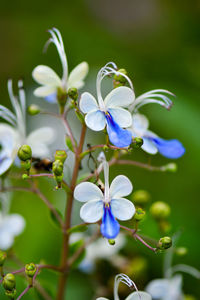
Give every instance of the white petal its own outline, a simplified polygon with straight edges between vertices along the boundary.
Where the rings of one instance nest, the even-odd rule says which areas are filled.
[[[94,223],[98,221],[102,218],[103,214],[103,204],[102,200],[92,200],[84,204],[81,208],[80,212],[80,216],[83,220],[84,222],[89,223]]]
[[[79,201],[82,202],[84,202],[92,200],[99,200],[103,199],[103,194],[101,190],[94,184],[89,182],[84,182],[77,185],[74,191],[74,198]]]
[[[91,129],[95,131],[100,131],[104,129],[106,124],[106,122],[105,118],[104,113],[99,110],[95,111],[94,111],[87,114],[85,118],[86,125]]]
[[[153,298],[157,299],[161,299],[165,297],[167,295],[169,295],[169,280],[165,279],[157,279],[152,281],[147,285],[146,290]]]
[[[83,113],[89,113],[89,112],[98,110],[98,105],[96,100],[90,93],[86,92],[82,94],[80,100],[80,108]]]
[[[135,213],[135,208],[132,202],[124,198],[119,198],[121,199],[112,199],[111,202],[111,207],[113,215],[118,219],[124,221],[124,220],[128,220],[132,218]]]
[[[42,85],[48,85],[59,86],[61,85],[61,81],[59,77],[55,72],[55,71],[47,66],[43,65],[39,65],[33,70],[32,75],[35,81]]]
[[[45,97],[52,94],[57,93],[57,86],[51,85],[53,86],[49,85],[44,85],[46,86],[42,86],[34,90],[34,95],[37,97]]]
[[[158,151],[155,145],[152,141],[148,139],[143,137],[143,144],[141,148],[146,152],[150,154],[156,154]]]
[[[151,294],[150,296],[149,294],[145,292],[140,291],[138,292],[134,292],[129,295],[125,300],[152,300]]]
[[[132,191],[133,187],[131,182],[130,181],[126,176],[122,175],[117,175],[119,176],[115,177],[110,186],[110,194],[111,198],[120,198],[129,195]]]
[[[8,250],[13,245],[14,241],[14,236],[9,234],[5,231],[2,231],[0,227],[0,249],[6,251],[4,250]]]
[[[108,298],[100,297],[101,298],[96,298],[96,300],[110,300]]]
[[[23,217],[21,215],[17,214],[13,214],[6,216],[3,222],[4,222],[4,226],[5,230],[8,234],[12,234],[14,236],[19,235],[24,229],[25,225],[25,221]]]
[[[88,72],[89,67],[88,66],[87,62],[82,62],[73,69],[69,75],[68,82],[68,88],[74,87],[78,89],[79,89],[84,85],[84,81],[83,81],[86,76]]]
[[[133,120],[132,127],[133,125],[133,130],[136,134],[137,135],[141,137],[145,134],[148,128],[149,124],[149,122],[145,115],[139,114],[134,114],[133,116]]]
[[[109,111],[112,116],[117,124],[121,127],[124,128],[130,127],[132,122],[132,117],[129,111],[126,110],[122,108],[109,108]]]
[[[123,86],[124,87],[119,87],[115,89],[112,90],[106,97],[104,101],[107,108],[120,107],[127,107],[134,101],[135,97],[133,90],[130,88]]]

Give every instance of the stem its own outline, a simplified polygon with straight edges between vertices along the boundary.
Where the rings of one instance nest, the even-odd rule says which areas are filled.
[[[33,287],[30,285],[19,295],[20,296],[16,299],[18,300],[22,298],[29,290],[29,289]]]
[[[74,150],[76,150],[76,142],[70,126],[69,125],[67,119],[65,118],[65,114],[63,113],[61,117],[61,121],[62,120],[65,127],[67,131],[67,133],[69,136],[71,140]]]
[[[126,160],[116,160],[115,164],[122,165],[131,165],[146,169],[150,171],[163,171],[162,166],[161,167],[159,166],[151,166],[151,165],[136,161]]]
[[[57,300],[61,300],[64,299],[65,289],[66,284],[68,276],[68,268],[66,268],[68,256],[69,256],[69,236],[68,229],[70,228],[71,224],[71,219],[73,203],[73,192],[75,188],[78,174],[80,165],[80,155],[82,151],[86,132],[86,128],[85,123],[82,128],[79,145],[75,153],[75,162],[71,183],[70,188],[71,192],[66,194],[68,196],[65,214],[65,222],[63,236],[63,244],[61,258],[61,268],[66,269],[66,272],[60,276],[59,281],[58,287]]]
[[[41,173],[37,174],[29,175],[30,179],[31,178],[43,177],[54,178],[54,175],[49,173]],[[66,189],[69,189],[69,187],[66,181],[62,180],[62,183]]]
[[[156,252],[157,248],[154,248],[152,247],[143,240],[139,235],[135,233],[134,236],[134,237],[140,241],[141,243],[154,252]]]

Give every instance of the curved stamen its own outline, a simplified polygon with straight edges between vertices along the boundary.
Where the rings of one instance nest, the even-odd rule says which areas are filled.
[[[107,161],[106,160],[103,162],[104,172],[104,180],[105,184],[104,193],[104,199],[105,203],[109,203],[110,202],[109,187],[109,165]]]
[[[115,278],[114,291],[114,300],[119,300],[118,291],[119,283],[121,282],[125,284],[130,288],[136,288],[134,289],[138,292],[138,290],[136,285],[126,274],[120,273],[122,274],[118,274]],[[140,294],[138,294],[138,298],[141,299],[141,298]]]

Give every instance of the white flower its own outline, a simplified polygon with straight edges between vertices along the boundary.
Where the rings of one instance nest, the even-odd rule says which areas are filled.
[[[149,124],[149,122],[147,118],[143,115],[138,113],[134,113],[133,115],[132,130],[133,137],[141,137],[143,140],[143,144],[141,148],[145,151],[150,154],[155,154],[158,152],[164,156],[171,159],[175,159],[180,157],[185,153],[185,149],[181,143],[181,142],[176,139],[170,140],[165,140],[159,137],[154,133],[152,131],[148,130]]]
[[[126,176],[120,175],[114,178],[109,188],[109,167],[108,163],[104,160],[104,178],[105,182],[104,193],[102,193],[101,189],[94,184],[89,182],[84,182],[77,185],[74,192],[74,196],[78,201],[83,202],[87,202],[82,207],[80,211],[80,217],[87,223],[96,223],[102,219],[101,232],[103,236],[109,239],[115,238],[118,234],[120,229],[120,225],[116,219],[124,221],[132,218],[135,212],[135,208],[132,202],[122,197],[129,195],[132,191],[132,184]]]
[[[2,210],[1,212],[0,210],[0,249],[3,250],[8,250],[13,245],[15,237],[22,233],[24,229],[25,225],[25,221],[23,217],[21,215],[17,214],[8,214],[7,209],[7,207],[8,203],[4,203],[9,201],[5,194],[1,194]]]
[[[119,274],[115,277],[114,292],[114,300],[119,300],[118,291],[119,283],[121,282],[125,284],[129,287],[131,288],[135,288],[136,290],[137,291],[132,293],[124,300],[152,300],[151,296],[147,293],[146,292],[138,291],[136,286],[135,284],[127,275],[123,274]],[[102,297],[98,298],[95,300],[109,300],[109,299]]]
[[[19,99],[13,94],[12,83],[11,79],[8,82],[8,90],[10,98],[14,113],[5,107],[0,104],[0,116],[10,124],[0,123],[0,175],[7,171],[14,161],[17,155],[17,152],[20,146],[24,144],[28,144],[32,149],[33,156],[39,158],[44,158],[50,154],[48,146],[53,142],[55,135],[53,129],[49,127],[44,127],[37,129],[33,131],[27,136],[26,131],[26,103],[25,96],[23,88],[23,82],[21,81],[18,82],[19,92]]]
[[[102,131],[106,126],[111,143],[118,147],[126,147],[130,145],[132,141],[132,137],[130,131],[123,129],[131,126],[131,115],[129,111],[125,109],[134,101],[135,97],[130,79],[125,75],[116,71],[116,67],[114,63],[108,63],[98,72],[96,83],[97,97],[97,101],[90,93],[86,92],[81,95],[80,104],[80,108],[83,113],[86,114],[85,119],[86,125],[91,129],[95,131]],[[104,101],[101,92],[101,83],[104,77],[114,74],[119,74],[125,77],[130,84],[131,88],[123,86],[112,90],[105,98]],[[111,64],[112,67],[108,66]]]
[[[57,100],[57,92],[59,88],[64,92],[67,92],[68,89],[73,87],[79,89],[84,86],[84,80],[88,72],[88,65],[86,62],[82,62],[73,69],[68,76],[68,64],[63,42],[62,37],[58,29],[54,28],[51,30],[49,30],[51,37],[47,43],[47,47],[50,43],[54,43],[57,49],[61,62],[63,70],[63,74],[61,78],[56,74],[54,70],[49,67],[44,65],[40,65],[36,67],[33,71],[32,75],[35,81],[43,86],[38,88],[34,91],[34,95],[38,97],[44,97],[48,102],[55,103]]]

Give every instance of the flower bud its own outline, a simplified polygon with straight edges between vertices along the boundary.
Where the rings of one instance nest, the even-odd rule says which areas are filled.
[[[13,291],[11,290],[15,289],[16,285],[16,283],[15,276],[11,273],[9,273],[5,275],[3,279],[3,286],[5,290]]]
[[[32,115],[36,115],[40,113],[40,107],[34,104],[32,104],[28,106],[27,110],[28,114],[34,116]]]
[[[146,213],[145,212],[142,208],[137,208],[135,213],[134,218],[136,221],[141,221],[144,217]]]
[[[120,83],[125,84],[126,83],[126,79],[123,75],[119,74],[115,74],[114,76],[114,80]],[[126,70],[122,68],[123,69],[119,69],[117,72],[121,73],[127,76],[127,71]]]
[[[108,239],[108,243],[113,246],[115,245],[115,240],[113,239]]]
[[[70,88],[68,91],[68,95],[72,100],[76,101],[78,98],[78,92],[77,88]]]
[[[6,296],[12,300],[15,298],[16,294],[16,289],[12,289],[14,290],[9,291],[11,290],[6,290],[5,293]]]
[[[55,157],[55,161],[57,160],[61,161],[64,165],[64,163],[67,157],[67,154],[65,150],[56,150],[55,156],[53,157]]]
[[[3,266],[5,261],[7,257],[7,256],[6,252],[4,252],[0,250],[0,267],[2,267]]]
[[[143,207],[145,205],[150,201],[150,195],[147,191],[143,190],[138,190],[134,192],[132,196],[132,199],[135,205],[138,205]]]
[[[67,135],[66,135],[65,139],[67,147],[73,152],[74,152],[74,148],[71,141],[70,137]]]
[[[35,274],[37,270],[37,268],[34,263],[29,263],[31,264],[26,264],[25,268],[25,272],[27,276],[32,278]]]
[[[175,253],[179,256],[184,256],[188,253],[188,249],[185,247],[179,247],[175,249]]]
[[[150,212],[154,219],[155,218],[156,220],[167,219],[165,218],[169,217],[171,211],[170,207],[167,203],[159,201],[158,201],[154,203],[153,203],[150,208]]]
[[[133,140],[132,147],[138,149],[139,147],[140,149],[143,144],[143,139],[139,137],[137,137],[133,138]]]
[[[160,239],[158,243],[158,249],[163,250],[165,250],[171,247],[172,245],[172,241],[171,237],[164,237]]]
[[[23,145],[19,148],[18,153],[18,155],[19,159],[23,161],[30,160],[32,156],[32,151],[30,146],[28,145]]]
[[[175,163],[170,163],[164,166],[162,166],[162,170],[165,171],[171,172],[174,173],[177,171],[177,164]]]
[[[28,174],[22,174],[22,179],[25,180],[29,179],[30,178]]]
[[[63,173],[63,163],[59,160],[57,160],[53,162],[53,164],[52,169],[55,176],[61,176]]]

